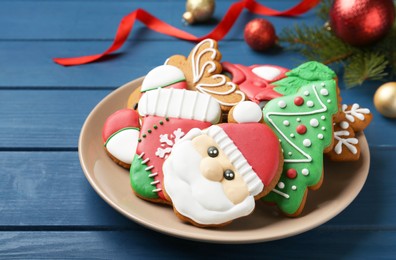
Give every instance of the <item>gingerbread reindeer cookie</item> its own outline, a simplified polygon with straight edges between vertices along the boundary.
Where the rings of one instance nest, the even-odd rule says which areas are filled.
[[[190,53],[188,57],[177,55],[171,56],[164,64],[175,66],[182,70],[186,78],[187,85],[189,90],[195,90],[213,97],[220,103],[222,111],[227,112],[235,105],[246,99],[244,92],[240,91],[237,85],[230,80],[227,76],[220,74],[222,71],[222,67],[220,62],[221,58],[221,54],[217,47],[217,42],[211,39],[206,39],[197,44]]]

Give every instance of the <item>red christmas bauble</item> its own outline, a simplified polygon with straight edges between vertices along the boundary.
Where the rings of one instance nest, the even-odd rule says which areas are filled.
[[[359,46],[370,44],[384,37],[388,33],[392,26],[395,18],[395,10],[393,0],[335,0],[330,11],[330,26],[335,35],[344,41],[352,45]]]
[[[258,18],[251,21],[245,26],[244,33],[244,37],[247,44],[253,49],[257,51],[264,51],[273,46],[277,39],[275,30],[272,24],[267,20]]]

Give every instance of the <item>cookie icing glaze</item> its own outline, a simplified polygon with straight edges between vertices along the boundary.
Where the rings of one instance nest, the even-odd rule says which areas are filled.
[[[147,74],[142,83],[141,88],[141,92],[145,92],[149,90],[166,87],[172,85],[172,88],[176,88],[181,89],[186,88],[185,77],[182,71],[175,66],[167,65],[162,65],[153,69]]]
[[[304,200],[307,188],[319,184],[321,180],[323,171],[323,150],[332,144],[332,129],[333,125],[332,116],[338,112],[338,99],[336,81],[332,79],[327,81],[327,69],[324,70],[325,80],[315,81],[303,86],[295,86],[293,90],[288,89],[287,93],[295,93],[275,99],[267,103],[263,110],[265,122],[274,130],[280,141],[284,154],[285,162],[283,172],[280,180],[283,184],[274,189],[270,194],[263,198],[266,201],[276,203],[282,211],[289,215],[293,215],[299,210],[301,205]],[[320,69],[323,66],[302,66],[308,68],[316,67],[315,74],[321,74]],[[290,179],[290,170],[297,173]],[[297,97],[305,101],[294,103]],[[307,72],[297,70],[306,76]],[[284,124],[286,119],[289,124]],[[326,100],[331,100],[330,104]],[[293,71],[289,74],[294,75]]]
[[[171,152],[174,146],[190,129],[195,128],[203,129],[219,121],[221,113],[220,106],[212,97],[195,91],[191,91],[183,89],[165,89],[159,88],[144,93],[139,102],[139,113],[142,117],[142,123],[135,157],[130,169],[130,176],[132,188],[139,197],[150,199],[158,199],[166,202],[165,196],[162,189],[163,175],[162,167],[165,160]]]
[[[263,116],[262,112],[259,106],[255,103],[251,101],[243,101],[236,105],[233,110],[232,114],[234,119],[237,123],[243,123],[260,122]]]
[[[345,130],[341,130],[339,131],[335,131],[334,134],[334,138],[337,142],[335,146],[334,145],[334,150],[336,153],[337,154],[341,154],[343,150],[343,146],[349,150],[352,154],[357,154],[358,151],[355,145],[359,144],[358,143],[358,139],[353,137],[349,137],[350,135],[349,131]]]
[[[278,66],[270,65],[253,65],[248,67],[243,65],[238,64],[234,64],[227,62],[223,62],[222,64],[224,72],[232,74],[232,81],[239,86],[240,90],[244,92],[247,95],[248,99],[256,103],[269,100],[281,96],[281,94],[275,91],[274,87],[271,83],[283,78],[288,70],[284,68]]]
[[[217,123],[220,119],[221,111],[218,102],[213,98],[211,96],[200,93],[194,91],[174,89],[164,89],[160,88],[155,90],[149,91],[143,94],[139,102],[139,112],[140,116],[155,115],[162,117],[170,117],[192,119],[204,121],[213,123]]]
[[[229,106],[233,106],[241,101],[245,100],[245,95],[242,91],[238,90],[236,84],[227,80],[225,76],[221,74],[214,74],[209,77],[214,81],[202,81],[205,71],[210,74],[216,71],[217,67],[214,60],[218,54],[217,50],[214,48],[215,44],[214,40],[210,39],[206,39],[197,44],[192,51],[192,63],[193,81],[196,85],[195,84],[196,89],[202,93],[209,94],[209,95],[213,94],[215,99],[222,105]],[[217,98],[216,99],[216,95],[222,96],[226,96],[232,93],[238,94],[241,97],[238,101],[230,103]],[[209,53],[212,59],[205,62],[202,62],[202,57]],[[201,47],[206,44],[209,44],[209,47],[202,50],[201,51]],[[224,90],[217,89],[222,86],[227,86],[227,90],[223,91]]]
[[[361,120],[361,121],[365,120],[365,115],[370,114],[370,110],[366,108],[360,108],[360,105],[355,103],[351,106],[350,107],[348,105],[344,104],[342,106],[342,110],[344,113],[347,120],[352,123],[356,121],[356,119]]]

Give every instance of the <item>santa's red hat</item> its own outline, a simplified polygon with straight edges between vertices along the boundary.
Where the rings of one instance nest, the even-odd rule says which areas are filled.
[[[214,125],[203,131],[208,135],[213,138],[231,162],[237,171],[243,178],[247,185],[251,195],[255,196],[262,192],[265,186],[270,184],[279,172],[279,167],[281,158],[280,145],[277,137],[269,127],[260,123],[244,123],[240,124],[230,123],[224,124]]]

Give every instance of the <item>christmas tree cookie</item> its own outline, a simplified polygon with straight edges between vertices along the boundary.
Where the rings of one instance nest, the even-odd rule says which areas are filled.
[[[277,136],[282,147],[284,158],[284,166],[282,175],[277,185],[270,194],[263,198],[265,201],[275,203],[286,215],[297,216],[302,212],[307,195],[308,189],[316,189],[321,186],[323,174],[323,153],[332,148],[333,136],[333,118],[339,110],[338,91],[334,72],[323,65],[315,62],[309,62],[287,73],[289,79],[282,79],[276,90],[286,95],[269,101],[263,110],[265,123],[270,126]]]

